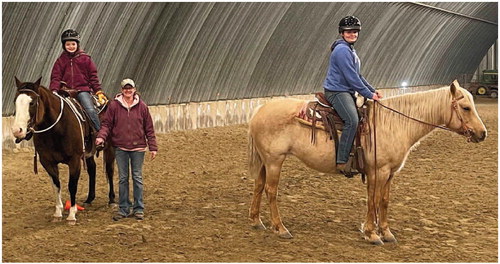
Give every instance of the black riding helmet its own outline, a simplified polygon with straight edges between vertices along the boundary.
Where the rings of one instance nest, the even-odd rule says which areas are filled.
[[[78,32],[72,29],[67,29],[69,30],[64,31],[61,36],[61,41],[63,45],[66,41],[76,41],[78,44],[80,41],[80,36]]]
[[[347,16],[343,18],[342,18],[339,23],[339,33],[342,33],[343,31],[350,30],[356,30],[360,31],[361,29],[361,23],[359,19],[357,17],[353,16]]]
[[[64,50],[65,48],[65,42],[68,41],[76,41],[79,48],[80,42],[80,36],[78,32],[72,29],[67,29],[69,30],[65,30],[61,35],[61,40],[63,48]]]

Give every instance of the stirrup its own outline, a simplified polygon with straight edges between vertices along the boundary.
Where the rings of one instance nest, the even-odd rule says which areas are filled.
[[[340,170],[340,171],[343,175],[348,178],[352,178],[356,175],[361,173],[354,168],[353,167],[354,154],[351,152],[349,156],[348,162],[346,164],[344,170]]]
[[[344,176],[348,178],[352,178],[356,175],[360,173],[356,171],[349,171],[351,172],[347,171],[341,170],[340,171]]]

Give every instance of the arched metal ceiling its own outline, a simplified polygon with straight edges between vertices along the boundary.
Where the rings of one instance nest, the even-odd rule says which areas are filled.
[[[304,94],[322,90],[322,83],[326,70],[330,45],[337,37],[337,23],[343,16],[353,14],[361,19],[363,27],[356,49],[363,63],[362,73],[375,87],[397,87],[404,80],[413,85],[444,84],[463,74],[472,74],[497,37],[498,4],[494,2],[397,3],[355,2],[342,3],[254,2],[149,3],[145,2],[125,3],[73,3],[49,2],[43,3],[3,2],[2,7],[3,116],[13,114],[14,76],[31,82],[42,76],[42,84],[48,86],[52,65],[62,50],[59,40],[60,32],[72,27],[82,34],[82,46],[93,58],[98,68],[104,91],[111,96],[119,91],[119,81],[125,77],[134,78],[144,98],[150,105],[257,97],[291,94]]]

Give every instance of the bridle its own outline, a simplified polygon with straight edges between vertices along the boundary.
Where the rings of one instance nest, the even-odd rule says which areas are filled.
[[[36,117],[37,117],[39,105],[39,101],[40,95],[36,92],[30,89],[19,89],[18,91],[19,93],[24,92],[28,92],[34,94],[36,98],[35,113],[33,116],[31,116],[28,122],[27,127],[27,131],[31,132],[36,134],[41,133],[48,131],[54,127],[60,120],[61,119],[64,108],[64,103],[61,97],[60,98],[61,105],[60,110],[60,112],[57,118],[53,124],[46,128],[41,130],[35,130],[35,128],[34,128],[37,123]]]
[[[458,101],[464,98],[464,94],[460,96],[452,99],[451,106],[452,113],[449,120],[445,126],[432,124],[412,117],[405,114],[399,111],[382,104],[380,101],[375,101],[375,103],[389,110],[419,123],[448,131],[452,131],[449,126],[453,118],[454,112],[461,123],[462,131],[458,132],[457,133],[466,137],[468,142],[470,142],[473,134],[472,135],[473,130],[465,123],[462,116],[458,110]]]
[[[453,99],[452,102],[452,114],[450,115],[450,119],[448,122],[447,127],[449,126],[451,122],[453,117],[453,113],[455,113],[456,114],[458,119],[460,120],[461,124],[462,131],[459,133],[467,138],[467,142],[470,142],[473,135],[473,131],[464,121],[462,116],[458,110],[458,101],[464,98],[464,95],[461,96]]]

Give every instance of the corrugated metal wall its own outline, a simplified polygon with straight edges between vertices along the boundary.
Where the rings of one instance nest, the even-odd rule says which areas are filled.
[[[326,70],[330,43],[337,38],[337,22],[346,15],[353,14],[361,19],[363,27],[356,49],[363,63],[363,74],[375,87],[398,87],[403,80],[413,85],[447,84],[462,74],[472,74],[497,38],[498,2],[438,3],[299,3],[232,3],[228,2],[208,3],[102,3],[18,3],[2,3],[3,62],[2,83],[3,116],[13,114],[14,76],[31,82],[42,76],[42,84],[48,86],[52,65],[62,50],[59,38],[62,31],[74,27],[82,36],[82,46],[93,58],[98,68],[104,91],[111,95],[119,91],[119,81],[125,77],[133,78],[146,101],[151,105],[262,97],[277,95],[305,94],[320,90]]]

